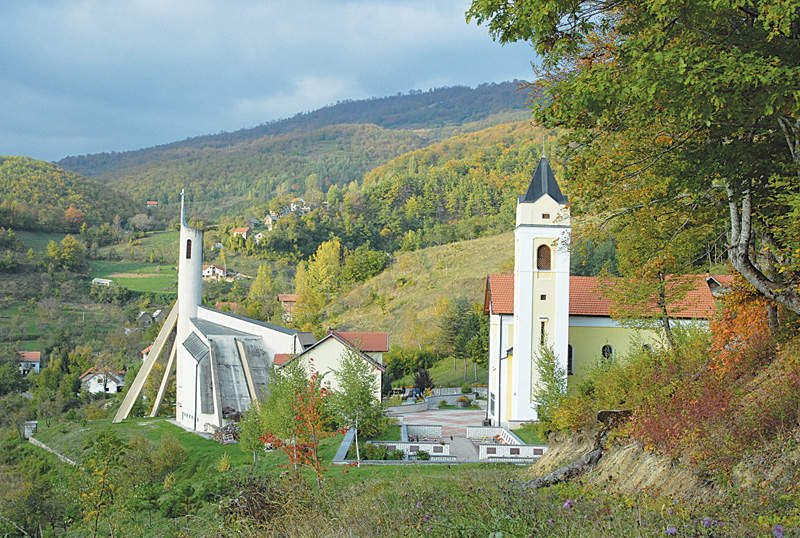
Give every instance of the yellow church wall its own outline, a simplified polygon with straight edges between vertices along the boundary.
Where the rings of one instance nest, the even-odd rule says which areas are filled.
[[[610,344],[614,350],[613,361],[622,360],[629,352],[633,345],[640,345],[648,344],[655,347],[659,341],[657,332],[652,330],[630,328],[626,327],[592,327],[570,326],[569,331],[569,343],[573,350],[573,375],[568,375],[568,392],[572,393],[587,379],[589,371],[595,366],[602,357],[601,352],[603,345]]]

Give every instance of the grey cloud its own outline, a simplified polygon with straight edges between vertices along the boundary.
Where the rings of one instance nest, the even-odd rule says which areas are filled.
[[[343,99],[385,95],[437,85],[470,84],[530,77],[531,49],[523,44],[503,47],[491,41],[485,29],[464,23],[465,1],[366,2],[285,2],[169,0],[103,1],[87,0],[75,2],[5,2],[0,5],[0,117],[0,154],[22,154],[53,160],[68,154],[131,149],[221,130],[232,130],[291,115]]]

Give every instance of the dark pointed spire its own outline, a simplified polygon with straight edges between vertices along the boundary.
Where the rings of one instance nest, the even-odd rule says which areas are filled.
[[[519,197],[519,203],[531,203],[536,201],[545,194],[549,195],[557,202],[561,204],[568,204],[568,198],[562,194],[553,172],[546,157],[543,156],[533,175],[531,182],[525,194]]]

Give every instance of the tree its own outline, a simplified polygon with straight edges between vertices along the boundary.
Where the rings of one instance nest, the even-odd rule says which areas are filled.
[[[667,251],[686,228],[701,223],[709,210],[724,227],[729,261],[757,291],[769,299],[800,313],[800,238],[796,226],[800,212],[800,184],[796,179],[800,165],[800,11],[796,2],[715,0],[669,3],[636,1],[529,1],[473,0],[466,18],[488,24],[491,34],[502,42],[529,41],[544,58],[543,89],[546,96],[535,103],[535,118],[548,126],[570,129],[562,144],[564,156],[570,159],[569,194],[576,213],[600,215],[599,228],[621,216],[657,210],[664,214],[674,211],[687,217],[673,220],[671,233],[662,240],[659,248]],[[650,228],[648,219],[635,219],[639,227]]]
[[[141,213],[135,215],[129,219],[130,225],[135,229],[141,231],[146,231],[149,227],[151,223],[151,218],[146,214]]]
[[[289,403],[293,412],[289,431],[282,434],[268,429],[261,437],[262,442],[269,443],[283,451],[289,459],[289,465],[295,468],[301,467],[309,467],[314,473],[318,488],[322,489],[322,475],[324,467],[319,455],[319,443],[322,439],[335,435],[326,426],[326,408],[329,392],[327,388],[322,385],[322,376],[317,372],[312,372],[311,377],[303,379],[304,383],[292,396]],[[281,429],[289,424],[280,423]],[[286,437],[285,433],[291,434]]]
[[[342,353],[340,364],[340,369],[334,372],[338,388],[331,393],[330,398],[331,410],[337,420],[339,427],[344,428],[353,426],[370,438],[380,433],[387,423],[380,402],[375,395],[379,388],[375,374],[375,368],[353,350],[348,350]]]
[[[298,267],[295,281],[298,298],[296,304],[295,315],[299,326],[314,325],[318,322],[321,310],[338,294],[340,287],[342,249],[339,240],[334,239],[321,244],[314,255],[307,263],[301,263]]]
[[[565,397],[567,385],[566,373],[559,363],[552,348],[547,345],[542,345],[535,353],[534,359],[539,378],[533,394],[533,398],[537,405],[537,416],[540,423],[547,425],[552,421],[553,413],[558,407],[561,401]]]
[[[123,458],[127,448],[114,432],[107,430],[99,433],[87,443],[86,448],[90,449],[87,465],[90,474],[87,485],[82,495],[85,508],[84,520],[92,522],[93,536],[97,537],[101,515],[105,517],[113,529],[115,518],[110,517],[109,510],[114,501],[118,485],[115,483],[116,473],[123,464]]]
[[[266,264],[260,264],[258,270],[257,275],[251,286],[247,296],[246,307],[246,314],[250,317],[265,321],[276,321],[282,313],[282,308],[277,299],[278,290],[271,276],[269,268]]]

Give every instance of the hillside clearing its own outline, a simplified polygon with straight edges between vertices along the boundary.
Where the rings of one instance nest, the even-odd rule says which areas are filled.
[[[430,345],[438,331],[436,309],[444,301],[466,296],[471,302],[482,302],[486,275],[492,272],[511,271],[513,262],[513,232],[498,235],[453,243],[400,254],[389,268],[346,293],[326,308],[329,325],[342,329],[389,331],[390,346],[412,348]]]

